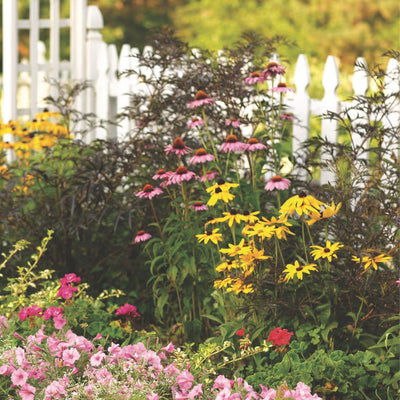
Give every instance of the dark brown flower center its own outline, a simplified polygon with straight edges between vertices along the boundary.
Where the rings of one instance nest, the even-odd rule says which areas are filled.
[[[299,272],[303,270],[303,268],[304,267],[300,266],[296,268],[296,272]]]
[[[196,150],[195,154],[196,156],[200,156],[207,155],[207,151],[203,148],[199,148],[201,149]]]
[[[157,172],[158,175],[165,174],[166,172],[166,170],[164,169],[159,169]]]
[[[217,182],[218,185],[222,185],[225,184],[225,183],[224,179],[220,178]]]
[[[226,139],[226,143],[236,143],[238,140],[236,136],[234,135],[228,135]]]
[[[148,184],[146,184],[143,189],[143,192],[148,193],[152,192],[154,189],[154,187],[152,185]]]
[[[266,67],[266,69],[271,69],[269,68],[277,67],[278,65],[278,63],[274,62],[269,62]]]
[[[180,137],[179,137],[175,139],[173,143],[172,148],[177,149],[184,149],[185,147],[185,145],[183,141]]]
[[[196,117],[194,117],[193,119],[192,117],[192,122],[196,122],[200,120]]]
[[[222,189],[218,187],[215,189],[215,193],[221,193],[222,191]]]
[[[237,210],[233,209],[231,209],[230,212],[231,215],[237,215],[238,214]]]
[[[196,207],[204,206],[203,205],[203,203],[199,201],[196,202],[195,201],[193,205]]]
[[[211,236],[212,235],[212,231],[211,230],[207,230],[206,234],[207,236]]]
[[[259,143],[259,141],[255,138],[251,138],[247,141],[248,142],[246,143],[251,145]]]
[[[137,236],[141,236],[145,234],[145,231],[141,230],[137,232]]]
[[[287,87],[286,83],[282,82],[281,82],[276,86],[284,88]]]
[[[278,182],[282,181],[283,178],[279,175],[277,175],[273,177],[270,179],[274,182]]]
[[[307,195],[305,191],[302,191],[297,195],[301,198],[305,198]]]
[[[195,100],[199,100],[203,99],[208,98],[208,94],[205,92],[201,90],[198,90],[195,96]]]
[[[257,71],[255,71],[251,73],[250,77],[256,78],[254,77],[260,77],[260,73]]]
[[[331,250],[329,248],[325,247],[323,251],[326,253],[329,253]]]
[[[189,171],[185,168],[187,167],[181,166],[177,168],[176,173],[176,174],[181,175],[182,175],[188,172]]]

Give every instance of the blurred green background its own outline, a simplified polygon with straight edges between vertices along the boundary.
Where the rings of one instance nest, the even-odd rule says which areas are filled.
[[[396,0],[288,0],[284,2],[276,0],[88,0],[88,4],[98,6],[103,14],[105,27],[102,32],[104,40],[108,43],[116,43],[119,49],[124,42],[140,48],[148,43],[153,30],[162,26],[167,26],[175,30],[178,36],[192,46],[216,50],[233,45],[243,32],[251,30],[268,36],[281,35],[296,44],[282,49],[282,57],[288,60],[292,74],[297,57],[301,53],[305,53],[308,57],[312,75],[315,70],[317,83],[312,84],[315,93],[320,93],[319,83],[326,57],[331,54],[337,56],[345,94],[351,87],[349,76],[357,57],[364,56],[370,66],[388,61],[381,58],[382,53],[390,49],[400,49],[400,2]],[[21,31],[20,56],[28,56],[29,42],[27,32]],[[20,17],[27,17],[29,0],[19,0]],[[48,17],[49,1],[40,0],[42,17]],[[62,15],[68,16],[69,0],[62,0]],[[46,40],[47,33],[43,30],[41,39]],[[68,31],[64,35],[68,41]],[[12,0],[0,0],[0,4],[5,1]]]

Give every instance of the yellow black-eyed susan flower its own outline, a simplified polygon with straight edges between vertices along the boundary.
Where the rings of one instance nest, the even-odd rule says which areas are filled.
[[[303,274],[305,273],[310,274],[310,271],[317,271],[316,266],[316,264],[309,264],[302,266],[300,266],[299,262],[296,260],[294,264],[286,264],[286,269],[282,272],[287,274],[286,275],[284,280],[287,281],[294,278],[295,274],[299,280],[303,280]]]
[[[309,247],[316,249],[312,250],[310,254],[311,254],[315,261],[321,258],[323,259],[327,258],[329,262],[332,262],[332,257],[337,259],[337,255],[334,253],[340,248],[344,246],[338,242],[332,244],[328,239],[325,246],[324,247],[315,245]]]

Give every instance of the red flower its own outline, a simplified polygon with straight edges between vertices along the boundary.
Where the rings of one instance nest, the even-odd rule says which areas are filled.
[[[279,326],[271,331],[267,340],[268,342],[272,341],[272,344],[275,346],[289,345],[289,343],[290,339],[293,334],[293,332],[288,332],[287,328],[282,330]]]
[[[244,336],[244,328],[239,329],[237,332],[236,330],[236,335],[242,337]]]

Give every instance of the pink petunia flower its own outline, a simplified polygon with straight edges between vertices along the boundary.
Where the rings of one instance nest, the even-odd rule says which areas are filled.
[[[168,145],[164,147],[164,150],[168,156],[171,153],[173,153],[179,157],[181,157],[191,151],[191,148],[187,147],[184,143],[182,139],[179,137],[174,140],[174,141],[172,145]]]
[[[213,98],[209,97],[208,98],[208,94],[202,90],[198,90],[195,96],[195,100],[188,103],[188,106],[191,108],[196,108],[207,104],[211,104],[215,103],[215,100]]]
[[[34,396],[36,391],[36,388],[26,383],[26,384],[23,385],[18,393],[21,397],[22,400],[34,400]]]
[[[185,370],[184,370],[177,376],[176,381],[176,382],[179,386],[181,390],[187,390],[191,388],[194,378],[192,374],[189,371]]]
[[[227,153],[228,152],[241,152],[245,150],[247,145],[245,143],[238,141],[237,136],[235,135],[228,135],[225,141],[220,147],[220,151]]]
[[[267,147],[263,144],[259,142],[256,138],[251,138],[247,141],[246,146],[246,150],[252,152],[263,150],[267,149]]]
[[[62,352],[62,358],[66,366],[74,367],[74,365],[75,361],[79,360],[80,356],[79,352],[74,348],[70,349],[67,349]]]
[[[175,172],[171,174],[171,175],[168,180],[168,181],[164,182],[168,185],[173,184],[179,184],[184,181],[189,181],[197,178],[197,176],[194,172],[190,171],[188,171],[186,167],[182,166],[179,166]]]
[[[175,349],[175,347],[173,343],[171,341],[168,345],[162,348],[161,347],[161,351],[167,351],[169,353],[173,353]]]
[[[139,231],[138,231],[136,236],[134,240],[134,243],[138,243],[147,241],[148,240],[152,237],[152,235],[142,230],[141,230]]]
[[[273,341],[271,343],[275,346],[289,345],[289,343],[290,339],[293,334],[293,332],[288,332],[287,328],[282,330],[279,326],[271,331],[267,340],[267,342]]]
[[[141,198],[145,198],[143,197],[150,199],[163,193],[163,190],[159,188],[155,188],[151,185],[150,184],[146,184],[143,189],[143,190],[137,193],[136,196]]]
[[[277,75],[282,75],[286,72],[285,71],[284,67],[275,62],[269,62],[266,67],[264,71],[262,71],[261,76],[262,76],[264,80],[266,80],[270,78],[274,78]]]
[[[202,175],[200,177],[200,182],[206,182],[206,177],[208,181],[211,181],[215,179],[219,174],[217,171],[206,171],[206,176]]]
[[[102,362],[105,357],[106,359],[106,354],[102,353],[104,352],[99,351],[90,358],[90,362],[91,366],[96,367],[98,367]]]
[[[3,329],[8,327],[8,322],[7,318],[1,315],[0,316],[0,335],[4,334],[3,333]]]
[[[294,89],[290,87],[289,87],[285,84],[287,83],[281,82],[275,87],[271,88],[271,91],[274,92],[279,93],[283,93],[294,92]]]
[[[270,179],[265,186],[264,189],[267,190],[271,191],[275,189],[280,190],[286,190],[289,186],[291,182],[288,179],[284,178],[283,179],[280,175],[276,175]]]
[[[63,328],[65,325],[67,321],[61,316],[55,316],[54,318],[53,316],[54,327],[59,330]]]
[[[257,71],[255,71],[251,73],[250,76],[245,79],[245,82],[250,85],[253,85],[257,83],[263,83],[265,80],[263,76]]]
[[[14,386],[23,386],[27,381],[28,377],[28,373],[21,368],[17,368],[19,369],[14,370],[11,375],[11,380]]]
[[[196,150],[195,155],[193,156],[189,159],[189,163],[194,164],[210,162],[215,160],[215,157],[211,154],[207,153],[207,151],[203,148],[199,148],[201,149]]]
[[[198,201],[199,202],[194,202],[190,207],[194,210],[199,212],[200,211],[206,211],[208,209],[207,205],[202,202]]]
[[[239,127],[241,123],[240,122],[237,118],[233,117],[230,118],[225,120],[225,126],[231,126],[235,128]]]
[[[204,125],[204,123],[205,123],[203,119],[198,119],[200,118],[195,117],[187,124],[188,128],[198,127]]]
[[[45,399],[43,400],[49,400],[58,399],[56,400],[63,398],[67,394],[66,391],[66,383],[57,381],[53,381],[46,387],[45,392]]]

